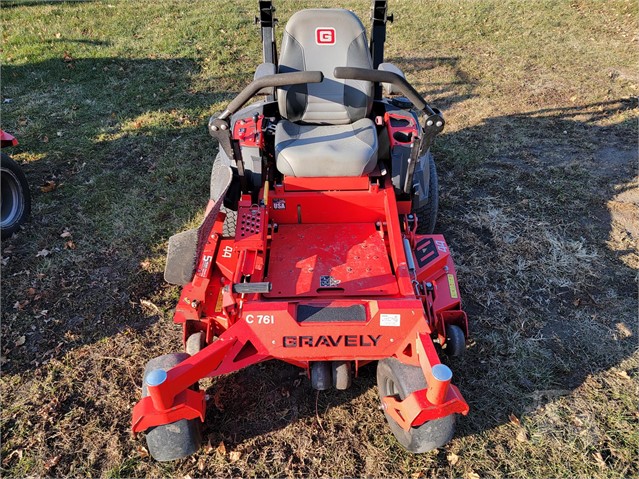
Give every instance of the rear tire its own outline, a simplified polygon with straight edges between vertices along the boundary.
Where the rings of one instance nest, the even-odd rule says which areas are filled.
[[[439,419],[428,421],[419,427],[411,427],[409,431],[405,431],[385,410],[385,415],[391,430],[398,441],[408,452],[423,453],[441,447],[451,440],[454,434],[455,418],[454,414]],[[395,358],[386,358],[378,362],[377,371],[377,381],[380,399],[387,396],[398,396],[401,401],[415,391],[425,389],[427,385],[421,368],[404,364]]]
[[[26,219],[30,213],[31,205],[31,198],[28,184],[25,176],[21,168],[8,154],[1,153],[1,183],[0,187],[1,201],[1,217],[0,226],[2,239],[7,238],[19,230],[20,226]]]
[[[231,195],[228,191],[224,203],[221,207],[221,211],[225,213],[226,217],[223,226],[223,237],[228,238],[234,238],[237,219],[237,204],[233,210],[231,198],[235,195]],[[217,200],[218,191],[215,189],[217,169],[222,166],[233,168],[231,160],[220,150],[214,161],[211,176],[211,200]],[[232,184],[229,190],[233,188]]]
[[[184,419],[171,423],[150,428],[146,432],[146,441],[150,455],[156,460],[161,462],[170,461],[186,457],[194,453],[201,447],[201,421],[196,418],[190,420]],[[148,396],[146,377],[150,371],[158,369],[168,370],[191,356],[186,353],[174,353],[156,357],[148,362],[144,372],[142,390],[142,397]]]
[[[428,151],[429,185],[427,199],[426,203],[422,206],[418,208],[414,208],[413,212],[417,215],[419,223],[419,230],[425,234],[433,234],[436,223],[438,210],[438,200],[439,196],[438,191],[438,180],[436,167],[433,155]]]

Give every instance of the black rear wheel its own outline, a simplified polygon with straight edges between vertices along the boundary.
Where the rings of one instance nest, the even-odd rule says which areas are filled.
[[[2,239],[9,237],[16,232],[29,215],[31,207],[31,200],[28,183],[21,167],[8,155],[2,152],[1,157],[1,183],[0,187],[1,203],[1,221],[0,226]]]
[[[419,427],[411,427],[407,432],[385,411],[385,415],[391,430],[398,441],[404,448],[413,453],[423,453],[445,445],[453,437],[455,425],[455,418],[453,414],[439,419],[428,421]],[[413,392],[428,387],[421,368],[404,364],[395,358],[386,358],[378,362],[377,371],[377,381],[380,399],[387,396],[398,396],[401,401]]]
[[[182,458],[194,453],[201,447],[201,421],[196,418],[190,420],[184,419],[171,423],[150,428],[146,432],[146,442],[150,454],[156,461],[171,461]],[[173,353],[157,357],[149,361],[146,365],[143,378],[142,397],[146,397],[148,393],[146,378],[148,373],[156,369],[168,370],[191,356],[186,353]]]
[[[413,209],[413,213],[417,215],[419,223],[419,231],[425,234],[433,234],[436,223],[438,210],[438,199],[439,195],[438,190],[438,180],[436,167],[433,156],[429,151],[428,156],[428,166],[429,176],[427,202],[420,207]]]

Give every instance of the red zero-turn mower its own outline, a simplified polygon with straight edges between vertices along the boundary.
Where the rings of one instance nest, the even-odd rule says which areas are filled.
[[[182,324],[186,353],[167,354],[149,361],[144,372],[141,401],[133,408],[132,432],[145,432],[149,451],[156,460],[167,461],[190,455],[200,447],[200,427],[205,418],[205,392],[198,389],[198,379],[226,374],[266,360],[278,359],[305,369],[315,390],[348,388],[362,366],[376,360],[380,403],[396,439],[411,452],[424,452],[445,444],[453,436],[455,414],[467,414],[469,407],[453,384],[451,370],[438,359],[438,348],[455,357],[464,352],[468,326],[449,249],[442,235],[433,234],[437,207],[437,177],[430,146],[445,124],[439,111],[429,106],[394,65],[382,62],[387,17],[385,1],[373,1],[371,41],[368,45],[364,26],[352,12],[341,9],[310,9],[293,14],[285,28],[279,59],[276,52],[272,1],[259,1],[264,63],[257,68],[254,81],[209,123],[209,131],[221,146],[211,175],[211,197],[202,226],[170,237],[165,275],[167,282],[184,285],[173,321]],[[240,109],[258,93],[268,95],[265,100]],[[383,99],[382,92],[401,95]]]

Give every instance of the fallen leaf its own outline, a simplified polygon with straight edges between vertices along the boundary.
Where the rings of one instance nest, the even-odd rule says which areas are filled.
[[[213,397],[213,401],[215,406],[220,412],[224,412],[224,406],[221,400],[221,395],[219,391],[215,393]]]
[[[60,236],[62,238],[67,238],[72,236],[72,233],[68,230],[66,228]]]
[[[459,461],[460,457],[454,453],[451,453],[447,455],[447,459],[450,465],[452,466],[456,465]]]
[[[22,301],[16,301],[14,304],[13,309],[22,310],[23,310],[25,306],[29,304],[29,300],[24,300]]]
[[[606,462],[604,460],[600,452],[596,452],[592,454],[599,467],[603,468],[607,468]]]
[[[220,442],[215,450],[222,455],[226,455],[227,449],[226,451],[226,447],[223,441],[220,441]]]
[[[528,436],[526,431],[524,428],[520,428],[516,436],[516,440],[520,442],[527,442],[528,440]]]
[[[238,451],[232,451],[229,455],[229,459],[231,462],[235,462],[239,460],[241,457],[241,453]]]
[[[16,340],[15,345],[17,347],[24,345],[26,341],[26,337],[23,335]]]
[[[57,39],[61,38],[61,32],[60,34],[59,32],[55,34],[55,36]]]
[[[22,449],[18,449],[13,451],[3,460],[2,464],[6,466],[7,465],[8,465],[13,456],[18,456],[18,459],[21,460],[23,456],[23,451]]]
[[[511,423],[518,426],[521,424],[519,419],[513,414],[509,414],[509,419]]]
[[[27,295],[31,297],[33,297],[36,293],[36,289],[32,287],[31,287],[27,289]]]
[[[57,185],[55,181],[51,180],[48,180],[44,185],[40,186],[40,188],[41,192],[46,193],[53,191],[57,188]]]
[[[50,251],[46,249],[41,249],[36,255],[36,257],[44,257],[48,256],[51,252]]]
[[[480,475],[473,471],[471,471],[466,475],[467,479],[480,479]]]
[[[411,477],[413,479],[420,479],[418,478],[423,477],[423,473],[422,471],[418,471],[413,473],[412,472]]]
[[[143,299],[139,301],[141,305],[146,307],[152,309],[157,312],[161,312],[160,311],[159,307],[150,301]]]
[[[616,324],[617,329],[621,334],[624,339],[632,336],[632,332],[625,323],[621,322]]]
[[[623,370],[618,370],[616,371],[615,371],[617,375],[625,379],[631,379],[627,371]]]
[[[44,143],[48,143],[49,141],[49,139],[47,135],[46,135],[42,138],[42,142]]]
[[[215,449],[212,445],[212,440],[213,438],[211,434],[209,434],[208,439],[206,443],[203,447],[203,451],[207,454],[211,454]]]
[[[59,462],[61,458],[61,455],[57,455],[47,461],[44,465],[45,470],[48,470],[56,466]]]
[[[65,52],[63,56],[63,61],[66,63],[72,62],[74,60],[72,56],[67,52]]]
[[[138,453],[141,458],[145,458],[149,456],[149,452],[148,451],[144,446],[140,445],[139,444],[136,448],[137,453]]]
[[[70,240],[66,242],[65,243],[64,247],[65,249],[69,249],[73,250],[76,249],[76,246],[74,242]]]

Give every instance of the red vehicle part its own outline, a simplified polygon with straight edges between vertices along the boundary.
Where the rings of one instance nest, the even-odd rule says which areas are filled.
[[[419,133],[416,119],[412,115],[398,114],[390,112],[386,112],[384,115],[384,122],[388,134],[391,147],[399,145],[410,145],[417,137]]]
[[[262,132],[262,123],[264,118],[263,114],[258,116],[241,119],[235,122],[233,133],[233,138],[237,139],[240,143],[240,145],[245,146],[263,148],[264,146],[264,136]]]
[[[226,374],[268,359],[278,359],[308,369],[313,361],[353,361],[356,369],[368,362],[389,357],[422,368],[429,387],[414,392],[402,401],[389,396],[382,403],[392,418],[405,429],[454,413],[467,414],[468,406],[455,386],[450,383],[450,370],[440,363],[433,341],[446,345],[446,325],[455,324],[467,333],[467,318],[461,307],[454,267],[447,244],[441,235],[417,235],[414,228],[401,230],[393,187],[368,178],[285,178],[282,185],[276,185],[265,205],[253,205],[247,195],[240,201],[235,238],[221,238],[224,216],[221,212],[200,258],[194,279],[184,287],[173,321],[183,324],[185,341],[193,333],[204,330],[208,346],[168,371],[162,383],[147,386],[150,394],[133,408],[133,433],[181,419],[205,418],[203,393],[187,389],[201,378]]]
[[[2,130],[0,130],[0,147],[4,148],[5,147],[14,146],[18,145],[18,141],[15,137],[8,133]]]

